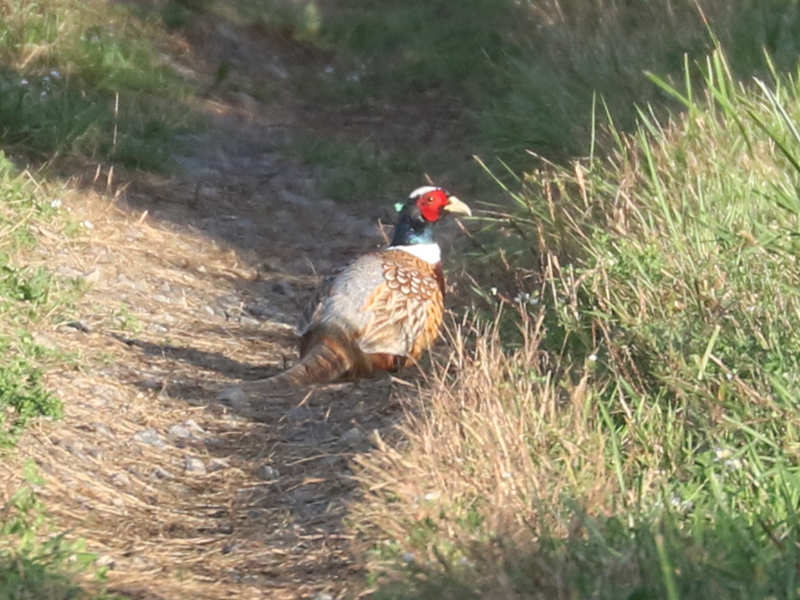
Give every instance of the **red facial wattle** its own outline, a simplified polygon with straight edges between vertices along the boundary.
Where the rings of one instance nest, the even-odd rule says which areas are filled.
[[[437,189],[432,191],[425,193],[418,198],[417,204],[423,217],[430,222],[436,222],[441,218],[443,209],[448,203],[448,195],[443,189]]]

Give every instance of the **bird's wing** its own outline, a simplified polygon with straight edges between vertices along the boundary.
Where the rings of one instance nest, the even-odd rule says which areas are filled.
[[[310,304],[301,334],[315,330],[329,330],[333,328],[350,335],[364,354],[386,354],[418,358],[431,344],[437,336],[443,317],[443,298],[440,279],[432,265],[402,250],[385,250],[362,256],[321,286],[315,300]]]
[[[438,334],[443,318],[443,299],[436,273],[432,265],[403,251],[384,251],[382,259],[382,281],[365,300],[362,310],[369,318],[360,331],[359,347],[365,354],[384,353],[417,358],[430,346]]]

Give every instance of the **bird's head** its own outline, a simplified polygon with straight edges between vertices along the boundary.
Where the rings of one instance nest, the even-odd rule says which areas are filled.
[[[421,219],[429,223],[435,223],[448,213],[457,214],[471,215],[471,210],[467,205],[456,197],[450,194],[443,188],[435,186],[423,186],[412,191],[407,201],[397,205],[398,212],[407,214],[413,218]]]
[[[471,215],[471,210],[466,204],[440,187],[432,186],[423,186],[412,191],[406,202],[396,204],[395,207],[400,214],[393,235],[392,246],[433,243],[433,226],[448,214],[456,214]]]

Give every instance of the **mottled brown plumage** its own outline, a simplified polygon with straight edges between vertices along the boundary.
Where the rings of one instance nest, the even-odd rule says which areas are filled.
[[[298,363],[283,373],[264,381],[272,389],[289,388],[344,379],[368,377],[380,371],[394,371],[416,363],[437,338],[443,320],[445,287],[438,247],[433,241],[431,227],[447,212],[471,214],[466,205],[440,188],[426,187],[414,191],[400,215],[392,245],[382,250],[363,255],[323,283],[304,314],[300,327],[300,358]]]

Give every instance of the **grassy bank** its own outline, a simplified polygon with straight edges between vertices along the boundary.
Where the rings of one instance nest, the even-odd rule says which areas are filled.
[[[49,2],[5,2],[0,9],[0,175],[0,429],[0,453],[10,453],[27,426],[37,419],[58,419],[64,412],[57,390],[47,389],[44,375],[49,369],[73,366],[77,357],[53,344],[47,332],[58,324],[63,327],[72,320],[71,307],[88,284],[84,278],[64,275],[50,268],[37,243],[42,232],[59,239],[58,249],[70,246],[71,239],[91,234],[91,222],[78,223],[69,217],[69,186],[57,174],[73,174],[105,165],[162,170],[169,166],[174,134],[188,123],[185,111],[179,111],[175,101],[185,98],[188,88],[165,63],[161,50],[167,39],[153,24],[109,3],[56,0]],[[12,599],[39,598],[51,600],[107,597],[101,592],[82,589],[81,585],[97,573],[93,555],[49,526],[45,507],[38,501],[34,489],[43,482],[30,473],[29,484],[16,491],[7,489],[0,507],[0,597]]]
[[[374,553],[378,597],[687,598],[795,598],[800,477],[796,420],[800,309],[796,288],[800,138],[797,129],[799,88],[796,77],[773,72],[768,82],[739,82],[720,51],[684,78],[704,85],[673,88],[655,78],[655,85],[684,104],[683,112],[661,120],[640,111],[640,126],[631,134],[608,128],[617,145],[608,157],[527,173],[501,222],[517,240],[504,248],[510,269],[522,271],[530,299],[517,303],[522,341],[514,351],[499,327],[456,328],[455,356],[437,371],[423,411],[405,430],[408,447],[384,447],[362,461],[366,495],[362,515],[370,533],[388,541]]]
[[[76,356],[52,343],[47,332],[57,324],[63,326],[73,318],[71,308],[87,284],[80,278],[66,277],[44,266],[30,266],[29,261],[42,264],[37,245],[38,232],[58,230],[64,238],[60,246],[69,246],[71,236],[86,230],[87,225],[72,222],[65,210],[66,186],[39,178],[28,170],[20,171],[5,155],[0,153],[0,351],[0,457],[8,458],[28,426],[39,420],[58,420],[63,414],[64,408],[57,391],[46,386],[44,374],[50,369],[65,369],[76,365]],[[37,498],[35,490],[41,483],[32,467],[27,477],[29,483],[17,490],[5,489],[0,502],[0,597],[15,600],[31,599],[64,600],[71,598],[106,598],[105,593],[84,591],[79,583],[100,573],[94,566],[95,556],[85,550],[83,545],[54,530],[49,523],[46,509]]]
[[[40,163],[62,159],[119,163],[128,166],[159,170],[169,166],[174,133],[186,124],[187,118],[175,103],[186,95],[189,89],[168,66],[158,44],[166,44],[164,33],[156,24],[138,18],[128,10],[100,0],[85,2],[59,0],[37,3],[20,1],[7,2],[0,10],[0,59],[4,67],[0,71],[0,141],[7,152],[19,153]]]
[[[41,369],[47,362],[61,358],[53,350],[49,350],[37,343],[32,332],[43,319],[48,319],[69,303],[71,297],[77,290],[77,282],[56,282],[51,272],[44,267],[32,268],[26,266],[24,256],[36,242],[34,231],[37,224],[52,217],[59,190],[40,186],[30,173],[18,171],[5,155],[0,155],[0,268],[0,347],[3,351],[2,370],[0,377],[0,446],[6,447],[12,445],[25,425],[36,416],[59,417],[62,411],[61,402],[43,387],[41,380]]]
[[[180,124],[177,109],[165,110],[165,101],[179,97],[186,89],[158,57],[156,46],[142,37],[150,33],[154,43],[165,41],[152,26],[104,2],[55,1],[43,3],[9,2],[0,9],[0,59],[4,66],[0,75],[0,334],[2,374],[0,378],[0,446],[11,446],[26,424],[35,416],[57,417],[63,411],[57,398],[43,387],[41,371],[51,365],[69,363],[70,357],[37,341],[37,333],[56,323],[68,322],[71,303],[81,292],[87,281],[60,276],[49,269],[36,253],[39,233],[51,230],[68,246],[71,238],[91,230],[91,223],[73,223],[66,198],[71,187],[57,176],[67,164],[80,171],[104,163],[161,169],[169,163],[170,141]]]

